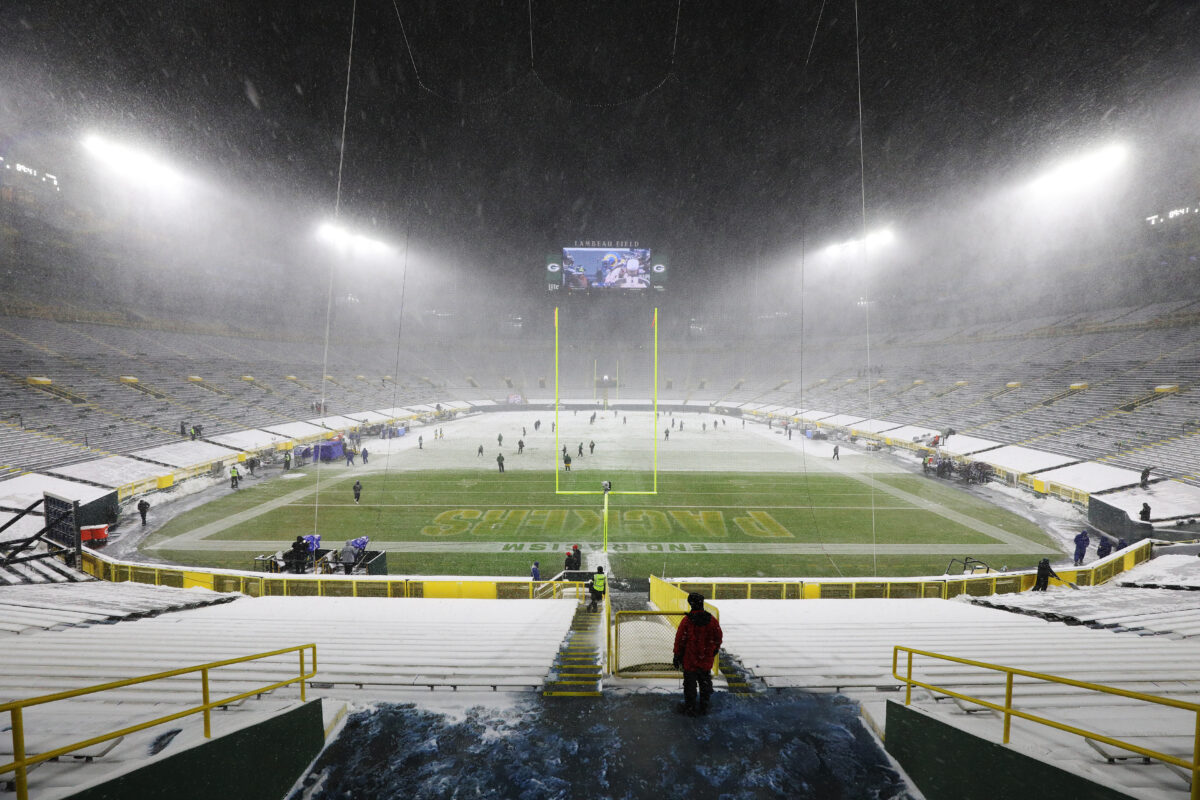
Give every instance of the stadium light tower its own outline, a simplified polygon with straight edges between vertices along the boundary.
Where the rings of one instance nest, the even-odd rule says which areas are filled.
[[[1094,188],[1105,180],[1113,176],[1129,156],[1128,148],[1123,144],[1117,143],[1065,161],[1030,182],[1028,189],[1041,199],[1057,199]]]
[[[90,153],[105,167],[128,182],[158,189],[174,190],[182,187],[185,181],[183,174],[159,159],[147,153],[125,145],[113,142],[96,134],[89,134],[83,138],[83,146]]]
[[[861,253],[865,244],[865,249],[870,255],[879,251],[879,250],[895,243],[896,239],[895,235],[891,228],[882,228],[871,232],[863,237],[829,245],[821,252],[828,257],[852,257]]]
[[[345,254],[355,256],[379,256],[391,253],[394,248],[383,242],[349,230],[339,224],[327,221],[320,224],[317,229],[318,238],[332,245]]]

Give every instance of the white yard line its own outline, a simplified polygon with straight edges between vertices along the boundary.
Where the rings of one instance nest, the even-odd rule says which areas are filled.
[[[697,420],[712,419],[712,414],[679,414],[676,418],[690,424],[686,434],[676,431],[671,442],[660,442],[660,470],[705,468],[756,473],[786,457],[786,467],[796,469],[795,454],[799,450],[804,475],[831,472],[848,476],[909,506],[874,506],[879,511],[923,510],[995,539],[999,544],[958,544],[754,543],[667,542],[621,543],[632,552],[671,552],[673,547],[696,553],[960,554],[969,549],[972,553],[1059,554],[1057,550],[876,480],[871,474],[896,471],[879,462],[867,474],[855,468],[859,459],[871,457],[846,449],[846,462],[831,460],[833,442],[798,438],[793,442],[754,423],[743,430],[739,421],[715,431],[700,432]],[[321,467],[336,474],[321,481],[322,489],[368,475],[429,469],[461,469],[472,464],[484,467],[468,443],[482,441],[489,455],[499,448],[513,452],[523,424],[531,432],[533,413],[516,411],[470,417],[440,426],[449,430],[448,439],[430,440],[425,448],[416,448],[416,433],[432,433],[433,428],[419,429],[403,439],[366,443],[372,454],[372,464],[365,467]],[[284,506],[300,504],[314,496],[318,487],[314,484],[148,546],[147,550],[277,551],[283,544],[275,540],[214,540],[210,537]],[[641,425],[626,426],[601,415],[597,424],[564,424],[563,440],[598,441],[598,454],[585,460],[590,468],[619,468],[627,456],[638,454],[647,442],[628,440],[628,430],[641,430]],[[374,547],[393,552],[520,552],[514,546],[530,547],[531,542],[374,542]],[[554,438],[544,424],[541,431],[527,436],[527,451]],[[846,509],[842,506],[754,505],[765,510]],[[493,444],[496,430],[503,432],[511,447],[498,448]],[[377,508],[427,507],[413,504],[370,504]],[[526,504],[488,504],[500,508],[527,508]],[[555,509],[587,508],[591,505],[553,505]],[[630,417],[648,421],[647,412],[630,412]],[[326,508],[346,507],[350,503],[325,503]],[[746,506],[707,506],[711,508],[742,509]],[[544,543],[551,552],[561,544]],[[873,506],[856,506],[851,510],[869,510]],[[519,460],[512,454],[505,466]],[[679,508],[687,506],[673,505],[654,508]],[[476,495],[470,505],[480,505]]]

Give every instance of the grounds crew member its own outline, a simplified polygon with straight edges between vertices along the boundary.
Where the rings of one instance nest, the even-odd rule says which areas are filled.
[[[240,478],[239,471],[235,463],[230,469],[230,473],[231,489],[237,490]]]
[[[603,566],[598,566],[596,572],[591,580],[587,584],[590,591],[591,601],[589,605],[589,612],[595,612],[598,610],[598,605],[603,599],[606,589],[606,576],[604,573]]]
[[[1086,552],[1090,542],[1090,537],[1087,530],[1083,530],[1074,537],[1075,548],[1074,555],[1074,566],[1082,566]]]
[[[362,488],[361,482],[357,479],[352,488],[355,503],[359,504]]]
[[[1048,581],[1051,576],[1061,581],[1062,580],[1052,568],[1048,558],[1042,558],[1037,565],[1037,573],[1035,583],[1031,591],[1046,591],[1048,587]]]
[[[673,666],[683,671],[684,702],[676,709],[681,713],[694,716],[706,714],[713,690],[711,674],[714,660],[722,644],[723,634],[717,618],[704,609],[704,598],[701,594],[693,592],[687,598],[691,610],[681,621],[675,635]],[[697,703],[697,689],[699,689],[699,698]]]
[[[137,508],[141,518],[141,523],[144,527],[147,523],[147,515],[150,508],[151,507],[147,500],[143,498],[138,501]]]

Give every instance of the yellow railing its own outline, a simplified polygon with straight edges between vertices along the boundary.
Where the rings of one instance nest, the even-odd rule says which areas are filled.
[[[1036,576],[1034,569],[1017,572],[993,572],[976,575],[946,575],[915,578],[821,578],[732,580],[728,579],[678,578],[667,581],[685,593],[698,590],[711,600],[748,599],[880,599],[933,598],[949,599],[960,595],[979,596],[1014,593],[1032,589]],[[1062,580],[1082,586],[1094,586],[1102,584],[1152,557],[1151,540],[1142,540],[1086,567],[1058,570]]]
[[[1188,770],[1191,774],[1191,800],[1200,800],[1200,704],[1121,689],[1109,686],[968,659],[897,645],[893,651],[893,677],[906,684],[905,705],[911,705],[912,686],[917,686],[939,694],[949,696],[999,712],[1003,715],[1003,744],[1009,744],[1012,716],[1109,745]],[[1014,676],[1083,689],[1098,693],[1128,698],[1156,705],[1180,709],[1196,715],[1193,733],[1192,760],[1157,751],[1116,738],[1013,708]],[[1005,692],[1003,705],[933,684],[917,680],[912,677],[914,655],[961,664],[1003,674],[1005,678]],[[899,674],[899,661],[901,651],[907,654],[905,675]]]
[[[88,747],[158,725],[202,712],[205,738],[211,738],[211,709],[298,682],[301,701],[306,701],[305,681],[316,676],[316,644],[305,644],[247,656],[219,661],[37,697],[0,704],[0,711],[10,713],[14,761],[0,765],[0,775],[14,770],[17,800],[28,800],[27,770],[34,765]],[[197,672],[201,674],[201,704],[178,712],[32,755],[25,753],[24,709],[35,706]],[[259,687],[243,693],[217,700],[210,699],[209,671],[221,667],[291,653],[299,654],[299,671],[296,677]],[[306,671],[305,652],[311,649],[311,671]]]
[[[295,575],[287,573],[269,573],[189,567],[179,567],[119,561],[85,548],[82,555],[82,571],[101,580],[113,582],[133,582],[182,588],[203,588],[222,593],[240,593],[252,596],[292,596],[507,599],[537,599],[584,598],[587,594],[583,581],[531,581],[527,578],[513,579],[496,578],[464,580],[405,578],[396,576]]]

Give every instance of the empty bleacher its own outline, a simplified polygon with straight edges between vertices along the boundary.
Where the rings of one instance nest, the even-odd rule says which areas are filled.
[[[17,635],[6,635],[0,653],[0,703],[310,643],[317,645],[317,673],[308,695],[367,703],[411,697],[414,691],[541,691],[578,604],[573,600],[506,601],[302,598],[246,598],[195,590],[165,590],[128,584],[93,584],[86,586],[10,589],[7,602],[39,622]],[[201,701],[197,675],[184,675],[28,709],[25,715],[26,737],[32,753],[196,705]],[[182,730],[177,745],[198,740],[198,717],[148,730],[113,744],[77,753],[97,760],[92,766],[70,758],[42,765],[30,774],[31,791],[76,785],[144,760],[165,734]],[[297,654],[293,653],[212,670],[213,698],[229,697],[297,675]],[[234,704],[216,717],[216,731],[227,730],[240,718],[254,720],[294,706],[300,694],[294,685]],[[10,739],[0,735],[0,760]]]
[[[865,336],[813,342],[801,350],[746,339],[721,347],[708,342],[659,342],[659,402],[693,405],[756,403],[813,409],[964,433],[1137,469],[1153,464],[1158,475],[1196,484],[1200,441],[1200,339],[1181,302],[1100,312],[879,335],[872,343],[872,369],[864,369]],[[420,342],[411,346],[333,341],[326,355],[323,343],[157,330],[17,317],[0,318],[0,446],[6,447],[0,471],[42,469],[108,454],[124,454],[176,440],[180,421],[202,425],[208,435],[313,418],[313,403],[323,399],[330,414],[464,399],[502,401],[515,392],[529,398],[553,397],[553,351],[541,340],[506,339],[473,343]],[[621,373],[619,397],[632,400],[651,396],[651,353],[648,346],[565,339],[560,352],[560,387],[565,394],[590,397],[594,370]],[[26,384],[28,377],[46,377],[72,400]],[[1165,384],[1177,390],[1156,393]]]
[[[1200,641],[1169,636],[1151,621],[1156,612],[1143,613],[1136,626],[1101,629],[975,606],[968,602],[935,600],[753,601],[718,602],[726,647],[764,687],[842,692],[860,702],[869,718],[882,729],[887,699],[903,703],[902,683],[892,676],[893,648],[898,645],[1192,702],[1200,701],[1200,682],[1193,667],[1200,654]],[[1074,688],[1017,678],[1014,696],[1017,708],[1190,758],[1195,734],[1195,717],[1184,712],[1164,721],[1163,709],[1122,697],[1088,694]],[[1156,763],[1131,768],[1123,760],[1112,763],[1083,739],[1020,720],[1013,720],[1012,746],[1133,796],[1152,788],[1161,797],[1187,797],[1188,780],[1170,767]],[[993,702],[1004,702],[1005,676],[960,664],[918,660],[917,679]],[[986,708],[919,689],[913,692],[915,705],[947,722],[991,741],[1000,741],[1001,719]],[[1101,603],[1090,587],[1077,593],[1065,589],[1046,595],[1078,604],[1082,596]],[[1166,621],[1173,612],[1158,612]]]

